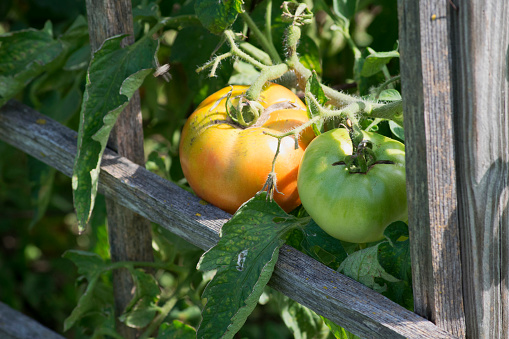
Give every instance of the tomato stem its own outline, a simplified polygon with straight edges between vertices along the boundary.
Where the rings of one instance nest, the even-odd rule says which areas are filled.
[[[260,192],[267,191],[267,199],[271,201],[273,200],[274,191],[275,192],[282,194],[284,193],[279,192],[277,188],[277,177],[275,169],[276,161],[278,155],[279,155],[282,138],[278,138],[277,140],[278,142],[275,154],[272,163],[272,168],[264,185],[260,191]]]
[[[258,100],[258,99],[263,88],[268,81],[276,79],[280,77],[289,70],[287,64],[279,64],[277,65],[267,67],[262,71],[260,75],[255,81],[249,88],[246,92],[246,98],[249,100]]]

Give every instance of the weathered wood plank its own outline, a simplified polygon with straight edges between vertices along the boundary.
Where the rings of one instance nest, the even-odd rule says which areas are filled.
[[[288,246],[283,246],[270,285],[288,296],[364,338],[452,338],[453,336],[421,317],[403,308],[370,289],[332,270]],[[208,249],[218,241],[220,228],[229,219],[230,215],[209,204],[204,205],[199,198],[107,149],[103,158],[100,180],[100,190],[120,204],[133,210],[204,250]],[[0,138],[68,175],[72,172],[72,164],[76,151],[76,133],[23,105],[15,101],[11,101],[0,109]]]
[[[23,314],[17,311],[12,309],[0,301],[0,338],[5,339],[64,339],[64,337],[50,330],[34,320]]]
[[[453,57],[456,76],[455,91],[456,134],[459,199],[459,214],[461,225],[462,260],[464,295],[467,325],[467,338],[509,338],[509,215],[508,210],[509,188],[509,1],[497,1],[471,0],[467,1],[456,1],[460,7],[458,13],[453,16]]]
[[[451,11],[447,0],[399,0],[400,40],[402,91],[404,105],[407,187],[409,207],[409,226],[410,230],[415,312],[433,321],[440,327],[460,337],[465,337],[465,319],[463,301],[459,227],[457,211],[457,195],[453,123],[451,39],[449,28]]]
[[[136,213],[110,199],[106,199],[108,226],[108,236],[112,261],[153,261],[150,221]],[[105,39],[118,34],[130,34],[122,42],[123,46],[134,43],[133,29],[132,6],[130,0],[86,0],[91,47],[93,52],[99,49]],[[143,129],[139,94],[137,90],[127,106],[119,116],[110,136],[108,144],[119,154],[142,166],[144,165]],[[125,338],[135,338],[138,330],[127,327],[117,319],[121,315],[133,296],[133,283],[130,273],[125,269],[113,270],[113,280],[115,296],[115,312],[117,316],[116,328]]]

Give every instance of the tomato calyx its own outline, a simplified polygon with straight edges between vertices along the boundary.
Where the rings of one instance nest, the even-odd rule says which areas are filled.
[[[226,112],[228,116],[231,120],[242,128],[246,128],[251,126],[255,124],[263,112],[264,108],[259,102],[250,100],[247,99],[244,94],[241,95],[235,98],[236,102],[231,101],[231,92],[228,92],[226,100]]]
[[[375,165],[382,164],[394,164],[394,162],[389,160],[377,160],[376,156],[373,150],[373,143],[369,140],[364,139],[364,135],[360,127],[349,119],[346,122],[346,127],[349,133],[353,148],[353,154],[345,157],[343,161],[339,161],[332,164],[332,166],[342,165],[346,166],[350,174],[367,174]]]

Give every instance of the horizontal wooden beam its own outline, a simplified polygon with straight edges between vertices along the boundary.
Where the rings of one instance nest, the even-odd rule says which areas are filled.
[[[454,338],[452,336],[429,321],[405,309],[378,293],[347,277],[332,270],[304,254],[288,246],[283,246],[272,278],[269,285],[284,294],[363,338]],[[103,156],[100,179],[100,191],[120,204],[136,212],[204,250],[208,249],[217,243],[221,226],[229,219],[230,215],[211,205],[205,204],[198,198],[185,190],[107,149]],[[11,101],[0,109],[0,138],[60,171],[69,177],[72,173],[73,160],[76,154],[76,143],[77,133],[44,116],[30,108],[15,101]]]
[[[28,338],[35,339],[63,339],[65,338],[43,326],[39,323],[25,315],[17,311],[12,309],[4,303],[0,302],[0,338],[7,339],[24,339]]]

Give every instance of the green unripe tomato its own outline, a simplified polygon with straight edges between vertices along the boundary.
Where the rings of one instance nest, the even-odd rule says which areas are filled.
[[[377,241],[383,239],[383,233],[386,227],[393,222],[407,219],[406,179],[405,170],[405,148],[402,143],[378,134],[363,131],[364,139],[372,142],[372,149],[376,157],[377,162],[365,173],[350,173],[344,162],[346,157],[352,154],[352,145],[347,129],[340,128],[322,134],[315,138],[308,146],[305,152],[299,168],[298,179],[298,190],[302,204],[311,217],[324,231],[335,238],[352,243],[363,243]]]

